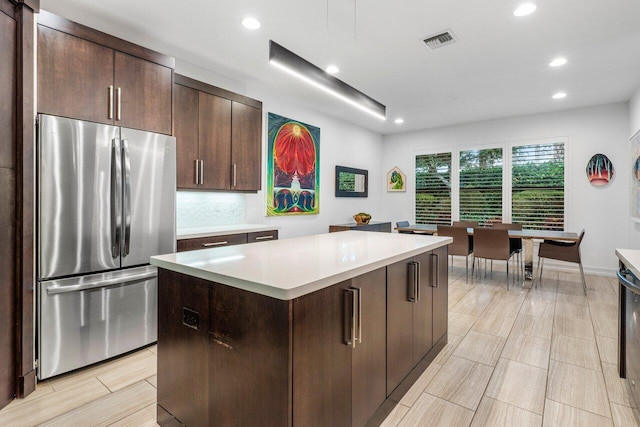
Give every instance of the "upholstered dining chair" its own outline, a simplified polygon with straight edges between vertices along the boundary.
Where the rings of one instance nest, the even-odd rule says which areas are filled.
[[[400,221],[395,223],[397,228],[402,227],[409,227],[410,225],[409,221]],[[399,233],[412,234],[412,232],[410,231],[404,231],[398,230]]]
[[[523,245],[521,238],[510,238],[510,248],[512,253],[515,252],[517,256],[518,267],[522,272],[523,266],[522,259]],[[496,229],[519,230],[523,230],[522,224],[510,223],[493,223],[492,228]]]
[[[468,267],[469,255],[473,253],[473,241],[468,238],[467,226],[455,226],[437,225],[437,232],[438,236],[447,236],[453,238],[453,242],[448,246],[448,252],[451,257],[451,264],[453,268],[453,256],[464,256],[466,259],[466,280],[468,283]]]
[[[572,242],[563,241],[545,240],[540,244],[538,254],[538,264],[539,276],[535,285],[537,289],[538,282],[542,281],[543,264],[544,258],[552,259],[569,262],[577,263],[579,266],[584,294],[586,297],[587,293],[586,283],[583,268],[581,261],[580,246],[586,231],[583,229],[579,235],[579,240]]]
[[[511,251],[510,243],[507,229],[484,228],[476,227],[474,230],[474,259],[482,258],[492,260],[502,260],[506,261],[507,284],[507,291],[509,288],[509,262],[514,252]],[[472,270],[472,277],[474,276],[475,270],[475,261]]]

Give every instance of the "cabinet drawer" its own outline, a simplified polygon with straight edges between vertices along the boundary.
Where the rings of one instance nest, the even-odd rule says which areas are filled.
[[[248,243],[261,242],[261,241],[278,240],[278,230],[270,230],[268,231],[254,232],[248,233],[248,237],[247,239]]]
[[[247,243],[247,233],[236,234],[215,236],[205,238],[185,239],[177,241],[177,248],[179,252],[202,249],[225,246],[243,244]]]

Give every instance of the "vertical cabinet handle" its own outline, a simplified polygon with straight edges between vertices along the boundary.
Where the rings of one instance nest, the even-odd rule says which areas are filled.
[[[356,318],[357,304],[356,289],[345,289],[345,313],[344,317],[345,321],[345,344],[354,348],[356,344]]]
[[[199,183],[199,161],[197,158],[195,161],[195,175],[194,180],[196,185],[200,184]]]
[[[418,302],[418,293],[419,285],[418,287],[419,264],[413,261],[409,263],[409,279],[408,288],[409,290],[408,301],[413,302]]]
[[[113,89],[114,89],[112,84],[108,88],[108,119],[113,119],[113,97],[114,93]]]
[[[116,115],[116,120],[121,120],[122,104],[121,99],[122,101],[122,90],[119,86],[117,89],[117,96]]]
[[[437,288],[439,287],[439,276],[440,278],[439,271],[439,255],[437,254],[431,254],[432,264],[432,282],[431,286]]]
[[[234,163],[232,166],[232,178],[233,186],[234,188],[237,184],[237,165]]]
[[[421,296],[420,269],[420,262],[415,262],[416,266],[415,282],[417,283],[415,284],[416,290],[416,302],[420,301],[421,300]]]
[[[203,185],[204,183],[204,160],[200,160],[200,185]]]
[[[362,344],[362,289],[360,288],[356,288],[358,297],[357,300],[357,336],[354,340]]]

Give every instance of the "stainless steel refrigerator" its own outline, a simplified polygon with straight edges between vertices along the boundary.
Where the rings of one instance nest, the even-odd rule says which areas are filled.
[[[157,340],[157,270],[148,264],[151,256],[175,251],[176,154],[174,137],[136,130],[39,114],[37,149],[37,332],[38,378],[43,379],[91,364],[135,349]]]

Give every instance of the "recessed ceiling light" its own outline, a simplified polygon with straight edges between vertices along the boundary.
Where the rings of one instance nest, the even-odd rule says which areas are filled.
[[[568,95],[564,92],[557,92],[559,93],[555,93],[552,97],[554,99],[562,99],[566,97]]]
[[[332,64],[326,67],[325,71],[330,74],[335,74],[339,72],[340,70],[337,66]]]
[[[397,124],[403,124],[404,122],[405,121],[401,118],[396,118],[398,119],[395,119],[394,123]]]
[[[524,3],[517,7],[513,13],[516,17],[520,17],[528,15],[532,13],[536,10],[536,5],[532,3]]]
[[[548,66],[554,67],[558,67],[566,64],[567,62],[567,60],[565,58],[559,57],[557,58],[556,58],[548,64],[550,65]]]
[[[260,28],[261,27],[261,23],[256,19],[252,17],[247,17],[243,19],[242,23],[244,27],[251,30],[255,30]]]

